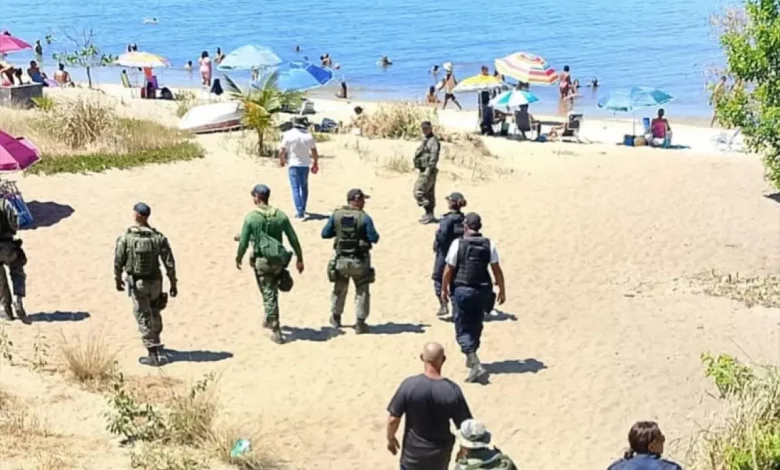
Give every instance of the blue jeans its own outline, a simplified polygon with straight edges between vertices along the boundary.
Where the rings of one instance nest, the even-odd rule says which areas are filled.
[[[296,214],[299,218],[305,215],[308,196],[308,184],[309,168],[295,166],[293,167],[289,167],[289,178],[292,190],[293,199],[296,210]]]
[[[484,312],[486,303],[492,287],[476,288],[465,286],[456,286],[453,291],[452,295],[453,311],[453,317],[456,333],[456,339],[463,354],[476,353],[479,348],[483,326]]]

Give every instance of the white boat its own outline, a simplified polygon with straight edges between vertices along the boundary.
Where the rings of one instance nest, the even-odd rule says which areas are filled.
[[[242,127],[241,120],[243,113],[240,107],[240,103],[233,101],[194,106],[181,119],[179,125],[180,129],[195,133],[202,133],[222,131],[237,129]]]

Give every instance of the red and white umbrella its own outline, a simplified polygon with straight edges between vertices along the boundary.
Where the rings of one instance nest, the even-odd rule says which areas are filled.
[[[32,46],[24,41],[11,35],[5,32],[0,35],[0,53],[9,53],[32,48]]]

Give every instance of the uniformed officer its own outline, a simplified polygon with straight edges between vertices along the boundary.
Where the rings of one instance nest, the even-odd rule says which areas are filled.
[[[481,421],[469,419],[462,422],[457,433],[457,438],[460,448],[457,454],[456,463],[453,470],[480,470],[484,469],[499,470],[517,470],[517,467],[510,457],[491,444],[492,435]]]
[[[355,330],[358,335],[368,332],[366,320],[370,312],[370,296],[369,285],[375,281],[375,272],[371,264],[370,251],[373,245],[379,241],[379,235],[376,230],[372,219],[363,209],[368,196],[359,189],[352,189],[347,194],[347,205],[337,210],[331,215],[321,233],[323,239],[335,238],[334,243],[335,257],[328,263],[328,276],[333,285],[331,300],[331,325],[335,328],[341,328],[341,317],[343,312],[350,279],[354,282],[356,291],[355,303],[357,320]]]
[[[27,259],[20,239],[15,238],[19,228],[18,215],[14,207],[8,199],[3,198],[0,207],[0,303],[3,307],[2,315],[5,320],[12,320],[14,311],[19,319],[26,324],[30,323],[23,305],[23,299],[26,293],[26,275],[24,269]],[[4,266],[7,266],[15,298],[12,310],[11,305],[11,292],[9,288]]]
[[[497,301],[501,305],[506,299],[503,271],[500,266],[498,253],[494,243],[481,234],[482,223],[479,215],[473,212],[466,215],[464,221],[464,237],[453,241],[447,253],[442,285],[442,300],[448,302],[451,296],[453,303],[453,316],[456,332],[456,339],[467,358],[466,365],[470,370],[466,382],[474,382],[488,375],[477,356],[483,325],[484,313],[493,299],[491,276],[488,267],[492,272],[499,289]]]
[[[414,196],[417,202],[418,206],[423,207],[425,213],[418,221],[423,224],[434,223],[436,220],[434,215],[435,201],[435,187],[438,170],[437,167],[439,159],[440,149],[440,144],[438,139],[433,133],[430,121],[423,121],[421,125],[423,136],[422,142],[415,152],[414,163],[415,168],[420,172],[414,186]]]
[[[169,291],[170,297],[176,297],[178,293],[175,260],[167,238],[159,231],[149,226],[148,220],[152,211],[147,204],[140,202],[133,207],[135,224],[117,239],[114,264],[115,283],[117,291],[127,290],[133,301],[133,310],[143,342],[148,352],[148,358],[143,358],[139,361],[144,365],[161,366],[167,362],[160,337],[163,326],[161,312],[167,305],[168,295],[163,292],[163,283],[160,262],[164,265],[170,285]]]
[[[453,241],[462,237],[464,232],[464,215],[460,210],[467,205],[464,195],[458,192],[454,192],[446,197],[449,208],[449,212],[443,215],[440,220],[438,229],[435,236],[434,245],[435,260],[432,277],[434,284],[435,295],[441,306],[436,315],[445,316],[449,314],[448,303],[441,300],[441,292],[442,278],[445,266],[445,257],[450,246]]]

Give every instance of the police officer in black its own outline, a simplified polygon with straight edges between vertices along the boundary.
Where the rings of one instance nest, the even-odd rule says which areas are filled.
[[[445,257],[450,246],[453,241],[462,237],[464,233],[464,215],[460,210],[466,206],[466,201],[462,193],[454,192],[445,198],[448,201],[449,211],[441,217],[438,229],[435,236],[434,245],[435,260],[432,277],[434,284],[434,288],[436,297],[439,301],[440,307],[437,313],[438,316],[445,316],[449,314],[448,303],[441,299],[442,283],[442,279],[445,266]]]
[[[466,365],[470,370],[465,382],[475,382],[487,376],[487,372],[481,364],[477,356],[483,325],[484,313],[493,299],[491,271],[499,290],[497,297],[498,304],[502,304],[506,298],[504,278],[495,244],[481,234],[482,223],[479,215],[473,212],[466,215],[464,221],[464,237],[453,241],[445,258],[446,264],[443,277],[441,298],[446,303],[452,297],[453,305],[453,316],[456,332],[456,339],[467,358]]]

